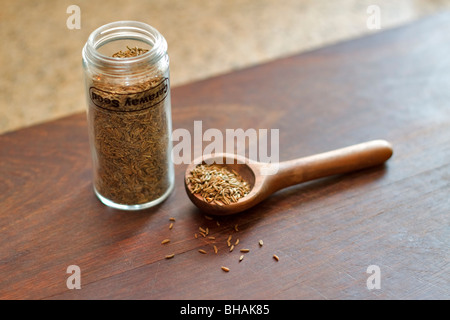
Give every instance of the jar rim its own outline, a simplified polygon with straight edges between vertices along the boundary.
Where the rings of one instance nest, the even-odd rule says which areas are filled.
[[[91,33],[82,51],[83,58],[87,60],[91,64],[101,68],[109,68],[110,70],[123,71],[140,64],[155,64],[167,54],[167,42],[160,32],[155,28],[143,22],[125,20],[108,23],[98,28]],[[150,45],[150,50],[138,56],[123,58],[112,57],[100,53],[98,49],[110,42],[125,39],[132,39],[139,40]]]

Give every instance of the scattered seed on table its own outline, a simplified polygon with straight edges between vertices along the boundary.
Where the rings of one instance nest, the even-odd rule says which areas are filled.
[[[169,220],[171,221],[175,221],[177,220],[173,217],[170,217]]]
[[[259,246],[262,247],[263,245],[263,240],[259,240]]]
[[[235,246],[239,244],[239,239],[237,239],[235,243]]]
[[[234,227],[234,229],[237,233],[239,231],[238,226],[238,225],[237,223]]]
[[[203,233],[206,233],[206,230],[201,227],[199,227],[199,231]]]
[[[245,253],[247,253],[251,250],[249,249],[241,249],[240,252]]]
[[[239,263],[240,262],[244,259],[244,255],[241,255],[239,259]]]
[[[231,245],[230,250],[228,251],[232,252],[234,248],[234,245]]]
[[[165,258],[166,259],[170,259],[174,257],[174,254],[168,254],[170,255],[166,255]]]
[[[200,249],[197,251],[203,254],[207,254],[207,252],[205,250],[201,249]]]
[[[224,266],[222,266],[221,269],[226,272],[229,272],[230,270],[230,269]]]
[[[170,242],[170,239],[164,239],[161,243],[161,244],[165,244]]]
[[[221,226],[220,225],[219,221],[216,221],[217,226]]]
[[[213,236],[209,236],[208,239],[213,240],[215,240],[215,237]]]
[[[206,234],[202,232],[199,232],[201,236],[202,235],[204,237],[206,237]]]
[[[204,217],[208,220],[213,220],[213,218],[209,216],[205,215]]]
[[[169,228],[170,231],[173,227],[173,223],[170,223]]]
[[[277,261],[279,261],[279,257],[275,254],[274,253],[273,258]]]
[[[215,245],[213,246],[215,254],[219,253],[218,252],[218,249]]]
[[[195,232],[194,236],[197,240],[198,237],[197,232],[196,234]]]

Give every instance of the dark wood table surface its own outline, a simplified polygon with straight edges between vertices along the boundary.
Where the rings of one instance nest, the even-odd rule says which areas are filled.
[[[450,299],[450,13],[441,13],[406,26],[174,88],[172,92],[173,128],[185,128],[192,132],[195,120],[203,120],[203,129],[280,129],[279,150],[282,161],[326,151],[374,139],[386,139],[394,145],[394,155],[384,166],[310,182],[283,190],[243,214],[209,220],[189,201],[183,186],[184,165],[176,165],[176,189],[162,205],[145,211],[128,212],[111,209],[100,203],[93,193],[91,166],[85,113],[0,135],[0,298],[5,299]],[[69,290],[66,284],[69,265],[78,265],[81,271],[81,289]],[[380,289],[369,290],[367,268],[373,264],[380,268]],[[217,239],[193,238],[199,226],[206,228]],[[229,234],[240,241],[233,252],[229,252],[226,241]],[[240,248],[250,248],[239,264]],[[176,217],[173,229],[169,230],[170,217]],[[159,244],[166,237],[172,239],[168,245]],[[211,250],[214,243],[220,249],[217,255]],[[173,260],[163,258],[170,253],[175,253]],[[230,267],[228,274],[221,270],[221,266]],[[199,254],[198,249],[205,249],[209,254]],[[261,238],[265,242],[262,248],[257,243]],[[278,262],[273,259],[273,253],[279,256]]]

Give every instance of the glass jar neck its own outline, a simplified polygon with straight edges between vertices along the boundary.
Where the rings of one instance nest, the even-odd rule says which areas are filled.
[[[161,59],[167,56],[167,43],[164,37],[154,28],[144,23],[133,21],[119,21],[104,25],[91,33],[83,49],[82,54],[85,65],[96,69],[103,74],[116,75],[122,75],[127,72],[140,73],[138,71],[147,72],[155,66],[160,63]],[[141,44],[149,50],[141,55],[125,58],[116,58],[99,51],[119,41],[123,42],[130,41]],[[120,48],[125,49],[126,47]]]

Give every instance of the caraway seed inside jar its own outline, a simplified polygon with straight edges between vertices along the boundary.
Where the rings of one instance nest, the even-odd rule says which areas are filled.
[[[137,210],[150,207],[160,203],[170,194],[174,184],[173,165],[171,161],[171,113],[169,71],[169,59],[167,53],[167,44],[163,36],[155,29],[147,24],[131,21],[119,21],[102,26],[91,34],[83,50],[83,62],[87,101],[88,130],[93,164],[93,183],[95,193],[104,204],[115,208],[127,210]]]

